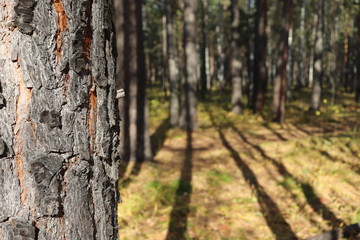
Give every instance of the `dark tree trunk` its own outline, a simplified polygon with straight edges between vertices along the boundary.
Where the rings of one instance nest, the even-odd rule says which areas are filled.
[[[206,59],[207,39],[207,33],[206,29],[207,23],[206,24],[207,14],[207,6],[206,1],[208,0],[200,0],[199,3],[200,3],[201,17],[201,31],[200,52],[200,75],[201,91],[201,95],[202,99],[205,99],[206,94],[207,90],[207,80],[206,63]]]
[[[323,55],[324,45],[323,41],[324,25],[324,0],[318,0],[318,18],[316,28],[315,52],[314,61],[314,78],[312,94],[311,99],[311,103],[310,110],[315,111],[319,110],[321,97],[322,88],[322,84],[324,72],[323,67]]]
[[[197,37],[196,28],[196,9],[197,1],[191,0],[184,0],[184,30],[185,70],[185,80],[183,85],[182,94],[182,104],[180,124],[181,127],[186,130],[192,130],[197,128],[197,64],[197,60],[196,41]]]
[[[264,106],[266,92],[267,88],[267,74],[266,57],[267,49],[266,51],[267,43],[267,35],[266,31],[267,23],[267,0],[257,0],[256,4],[255,35],[254,58],[254,75],[253,98],[253,112],[258,113],[262,112],[263,104]]]
[[[110,11],[111,5],[110,1],[77,0],[38,1],[28,0],[6,5],[0,11],[0,32],[0,95],[6,101],[0,105],[0,142],[5,147],[0,153],[0,239],[117,239],[117,190],[116,185],[119,155],[119,123],[117,106],[115,96],[115,59],[113,46],[114,36]]]
[[[125,142],[129,142],[129,151],[128,155],[123,157],[134,162],[140,162],[152,159],[149,149],[146,147],[150,145],[148,142],[149,141],[146,124],[146,75],[145,60],[143,42],[141,3],[140,1],[124,0],[124,27],[125,31],[124,50],[124,64],[125,94],[124,122],[125,128],[128,134],[125,134]]]
[[[178,67],[176,61],[176,49],[174,31],[174,12],[173,8],[174,2],[173,0],[165,0],[166,22],[167,47],[167,53],[169,70],[170,86],[170,122],[171,126],[177,126],[179,121],[180,106],[179,85],[180,87],[179,80],[179,74]]]
[[[247,57],[247,69],[248,75],[246,87],[247,103],[248,107],[252,109],[253,103],[252,104],[253,98],[253,94],[254,92],[253,87],[254,81],[253,83],[253,79],[254,65],[253,67],[254,59],[254,33],[253,8],[253,1],[256,1],[254,0],[248,0],[248,30],[247,34],[248,38]]]
[[[231,52],[230,69],[232,85],[232,96],[231,100],[232,108],[232,112],[236,114],[241,114],[242,110],[242,95],[241,76],[242,66],[240,48],[240,12],[238,2],[238,0],[232,0],[231,3],[232,16],[231,35],[232,39],[231,40]]]
[[[281,36],[281,40],[279,48],[279,64],[277,72],[277,75],[274,86],[273,103],[274,121],[279,123],[283,123],[285,119],[286,90],[287,84],[287,69],[289,48],[289,44],[288,40],[289,34],[289,30],[291,26],[292,16],[292,0],[284,0],[283,3],[284,4],[283,9],[282,25]]]
[[[356,42],[357,46],[357,72],[356,85],[356,89],[355,98],[356,102],[360,103],[360,13],[358,13],[357,16],[357,44]]]

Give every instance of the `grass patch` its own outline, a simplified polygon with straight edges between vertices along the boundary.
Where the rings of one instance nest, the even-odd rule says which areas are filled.
[[[232,182],[234,178],[230,175],[222,171],[217,169],[212,169],[214,170],[210,170],[207,174],[207,181],[210,186],[214,187],[218,187],[225,183],[230,183]]]

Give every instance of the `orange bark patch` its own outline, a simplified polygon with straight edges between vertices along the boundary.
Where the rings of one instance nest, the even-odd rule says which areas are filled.
[[[86,58],[89,59],[90,57],[90,50],[91,42],[91,38],[85,38],[84,41],[84,50]]]
[[[26,195],[27,190],[24,184],[24,165],[22,153],[22,141],[21,137],[19,133],[21,129],[23,123],[28,120],[29,106],[31,99],[32,94],[30,89],[27,88],[24,83],[21,71],[18,67],[17,63],[13,63],[15,64],[15,70],[18,81],[19,80],[18,84],[19,88],[19,94],[17,102],[16,118],[15,123],[14,131],[15,137],[17,141],[17,152],[16,159],[18,176],[21,189],[21,201],[24,206],[26,199]]]
[[[56,45],[55,50],[58,57],[59,60],[61,56],[62,40],[61,36],[63,31],[64,31],[67,29],[68,25],[67,21],[68,21],[66,13],[65,13],[63,4],[61,0],[55,0],[53,1],[54,7],[55,9],[58,14],[58,26],[59,28],[57,34],[55,35]]]
[[[95,133],[95,127],[97,115],[97,98],[96,91],[92,89],[91,89],[89,93],[90,100],[88,116],[88,126],[90,142],[90,152],[92,152],[94,151],[94,147]]]

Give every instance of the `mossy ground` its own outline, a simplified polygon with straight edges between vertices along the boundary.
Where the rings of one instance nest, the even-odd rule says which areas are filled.
[[[307,113],[307,103],[299,96],[306,96],[306,92],[293,97],[287,108],[287,120],[285,124],[279,125],[271,122],[271,106],[266,106],[263,118],[252,114],[246,109],[241,117],[229,113],[228,93],[211,92],[207,101],[199,102],[199,129],[190,135],[179,129],[168,129],[168,102],[155,91],[149,91],[150,125],[155,154],[154,161],[142,164],[133,175],[129,170],[120,183],[120,190],[123,202],[118,208],[120,237],[124,240],[147,239],[153,240],[168,239],[228,240],[255,239],[291,239],[295,237],[302,239],[332,228],[360,221],[360,110],[346,94],[341,104],[330,105],[325,95],[320,113]]]

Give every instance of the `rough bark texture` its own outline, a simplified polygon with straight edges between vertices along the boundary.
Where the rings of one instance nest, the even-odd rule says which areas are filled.
[[[197,37],[196,28],[196,11],[197,1],[191,0],[185,0],[184,5],[184,25],[185,67],[185,81],[183,85],[182,96],[182,106],[181,113],[180,126],[184,129],[188,130],[192,130],[197,128],[197,97],[196,93],[197,87],[197,60],[196,41]]]
[[[292,15],[292,0],[283,0],[283,8],[282,27],[281,40],[279,50],[279,57],[278,61],[279,61],[277,73],[276,81],[274,85],[273,104],[274,121],[279,123],[283,123],[285,119],[285,104],[287,81],[287,70],[289,47],[288,36],[289,38],[289,30],[291,25]]]
[[[315,111],[319,109],[320,105],[322,88],[322,84],[324,72],[323,67],[323,60],[324,42],[323,38],[324,28],[324,0],[318,0],[318,18],[316,28],[315,52],[314,59],[314,79],[311,100],[310,110]]]
[[[170,86],[170,122],[171,126],[177,126],[179,121],[180,107],[180,93],[179,89],[180,85],[179,72],[178,67],[176,61],[176,48],[174,30],[174,12],[173,8],[174,2],[173,0],[165,0],[166,21],[167,20],[166,24],[167,46],[167,53],[169,70]]]
[[[114,38],[111,19],[111,6],[108,0],[37,0],[0,0],[0,90],[1,94],[0,107],[0,239],[117,239],[116,188],[119,138],[118,118],[115,100],[115,63],[112,45]]]
[[[267,34],[266,30],[267,24],[267,0],[256,0],[256,11],[255,28],[256,32],[255,35],[254,58],[254,76],[253,96],[252,94],[253,99],[252,103],[254,113],[261,113],[265,101],[265,97],[267,86],[267,71],[266,60]]]
[[[236,114],[242,114],[242,94],[241,77],[242,65],[241,61],[240,38],[240,12],[238,2],[238,0],[232,0],[231,4],[232,16],[231,35],[232,33],[231,48],[231,56],[230,69],[232,85],[232,96],[231,100],[232,108],[232,112]]]

